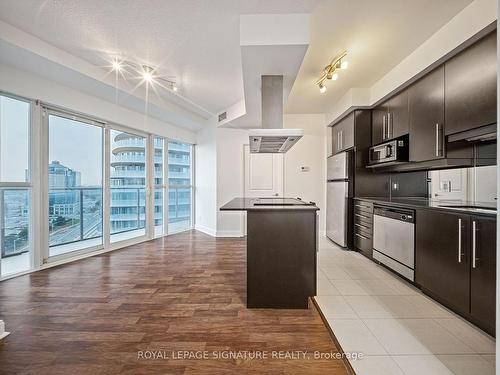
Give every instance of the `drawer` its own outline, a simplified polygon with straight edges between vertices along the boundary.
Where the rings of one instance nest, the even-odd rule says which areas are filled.
[[[370,238],[372,237],[372,228],[363,224],[355,223],[354,229],[356,234],[357,233],[358,233]]]
[[[367,202],[356,200],[355,199],[354,206],[355,211],[363,212],[368,213],[373,213],[373,204]]]
[[[373,228],[373,215],[362,212],[355,212],[354,217],[354,223],[362,224],[363,225],[368,226],[371,228]]]
[[[370,253],[371,255],[373,244],[372,239],[368,237],[358,233],[355,233],[354,239],[355,245],[356,248],[366,253]]]

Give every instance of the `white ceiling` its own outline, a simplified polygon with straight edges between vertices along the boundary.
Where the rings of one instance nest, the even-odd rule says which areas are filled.
[[[130,59],[158,67],[162,74],[175,78],[179,83],[181,94],[211,112],[216,113],[243,99],[243,88],[239,32],[239,14],[277,13],[309,13],[320,0],[219,0],[215,1],[201,0],[105,0],[62,0],[39,1],[33,0],[2,0],[0,6],[0,19],[45,41],[97,65],[105,65],[115,55],[124,56]]]
[[[215,114],[244,99],[244,80],[239,30],[240,14],[291,13],[312,13],[309,46],[285,107],[286,113],[328,113],[334,103],[351,88],[370,87],[468,4],[471,0],[272,0],[91,0],[0,0],[0,19],[53,45],[98,66],[106,65],[115,56],[122,56],[135,61],[158,67],[161,73],[176,80],[180,88],[180,94],[208,111]],[[349,69],[341,74],[338,81],[329,83],[327,93],[322,95],[314,83],[329,60],[344,49],[348,51]]]
[[[337,0],[321,2],[313,11],[310,22],[311,26],[309,47],[285,107],[286,113],[326,113],[330,111],[335,102],[339,99],[351,88],[369,88],[472,1],[471,0]],[[315,83],[324,67],[344,49],[348,52],[349,69],[339,73],[339,80],[327,82],[327,93],[321,94]]]

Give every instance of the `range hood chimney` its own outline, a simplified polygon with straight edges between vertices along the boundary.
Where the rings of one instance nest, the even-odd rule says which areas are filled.
[[[266,75],[261,77],[262,105],[262,129],[249,129],[249,141],[251,153],[286,153],[303,135],[303,129],[283,129],[283,75]]]

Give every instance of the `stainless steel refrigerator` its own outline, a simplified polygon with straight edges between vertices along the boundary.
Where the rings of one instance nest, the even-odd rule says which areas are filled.
[[[350,163],[352,155],[349,151],[327,157],[327,199],[326,222],[326,236],[340,246],[344,247],[348,246],[348,224],[349,200],[352,190],[352,172],[350,167]]]

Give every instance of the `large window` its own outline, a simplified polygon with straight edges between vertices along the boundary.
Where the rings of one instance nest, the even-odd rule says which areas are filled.
[[[172,233],[192,228],[192,172],[192,145],[170,140],[168,143],[168,232]]]
[[[49,232],[49,256],[54,256],[74,251],[101,245],[103,241],[102,223],[103,211],[103,170],[102,166],[103,144],[103,128],[82,120],[73,119],[49,113],[49,151],[48,180],[49,194],[48,198]]]
[[[28,102],[0,95],[0,255],[0,277],[29,270],[31,266],[30,225],[30,193],[31,189],[30,180],[29,152],[30,146],[30,118],[31,106]]]
[[[136,134],[114,130],[111,130],[110,167],[110,224],[111,242],[114,242],[145,235],[146,213],[146,138]]]

